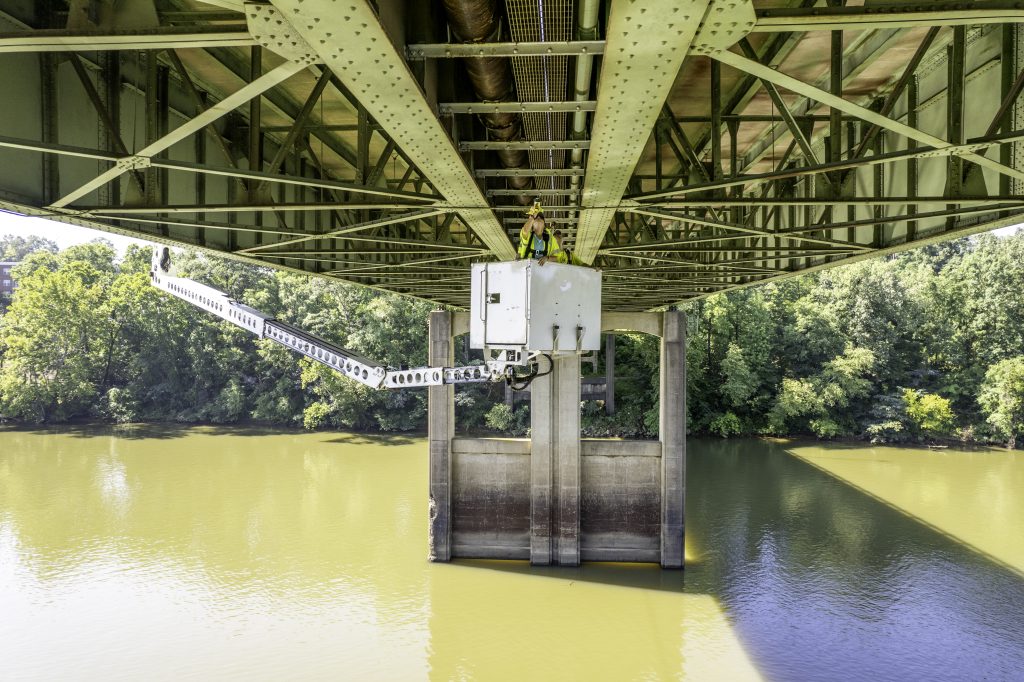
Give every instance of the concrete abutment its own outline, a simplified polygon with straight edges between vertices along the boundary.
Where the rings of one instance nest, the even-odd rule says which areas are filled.
[[[673,311],[662,313],[606,313],[602,318],[602,331],[636,331],[661,337],[660,404],[659,441],[580,440],[580,360],[578,356],[555,356],[550,372],[535,379],[531,387],[531,439],[457,438],[454,432],[454,391],[452,386],[429,388],[430,559],[479,558],[529,560],[532,564],[574,566],[583,561],[657,562],[664,568],[682,568],[684,561],[684,524],[686,400],[686,321],[684,313]],[[465,313],[433,312],[430,319],[430,363],[437,366],[453,363],[453,339],[469,327]]]

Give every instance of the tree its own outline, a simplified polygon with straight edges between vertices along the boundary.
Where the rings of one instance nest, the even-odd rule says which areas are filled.
[[[740,420],[736,415],[731,412],[726,413],[718,415],[710,422],[709,429],[712,433],[716,434],[723,438],[728,438],[731,436],[742,434],[742,425]]]
[[[722,363],[722,371],[725,380],[722,385],[722,393],[728,404],[734,407],[742,407],[758,388],[758,383],[754,374],[750,369],[744,357],[742,349],[735,343],[730,343]]]
[[[1017,356],[992,365],[986,373],[978,400],[986,416],[986,420],[999,436],[1003,437],[1009,448],[1015,447],[1018,436],[1024,432],[1024,356]]]
[[[948,435],[952,429],[954,417],[950,401],[938,395],[905,388],[903,395],[908,419],[917,431],[930,438],[935,438]]]
[[[26,258],[29,254],[39,251],[55,254],[59,251],[56,243],[48,239],[33,235],[26,237],[11,235],[0,236],[0,261],[20,261]]]
[[[869,379],[875,365],[874,354],[866,349],[849,346],[843,353],[829,361],[817,375],[803,379],[784,379],[780,391],[769,416],[771,427],[776,433],[785,433],[797,418],[805,418],[807,427],[821,437],[832,437],[854,431],[854,421],[847,410],[851,402],[869,394],[871,387]]]
[[[87,414],[96,402],[101,371],[109,337],[105,332],[107,280],[88,263],[71,262],[57,272],[42,268],[21,279],[10,308],[3,318],[4,365],[0,374],[0,413],[30,421],[62,421]]]

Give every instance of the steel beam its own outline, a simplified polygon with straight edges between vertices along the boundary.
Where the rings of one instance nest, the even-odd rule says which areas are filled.
[[[520,140],[512,142],[482,141],[464,141],[459,143],[459,151],[480,151],[519,150],[534,151],[590,149],[590,140],[535,141]]]
[[[848,44],[841,32],[832,32],[829,61],[838,61],[842,66],[840,83],[835,83],[832,78],[833,72],[831,68],[813,83],[820,89],[836,92],[855,82],[859,75],[900,42],[902,35],[899,31],[866,31],[856,36],[849,36]],[[743,169],[749,168],[770,153],[772,147],[771,139],[785,134],[784,126],[777,124],[767,127],[747,149],[741,158],[740,165]],[[790,103],[790,111],[808,113],[820,105],[807,98],[800,96]],[[848,123],[857,120],[838,111],[829,111],[825,119],[830,122]],[[780,68],[779,62],[767,62],[762,58],[758,60],[774,68]],[[826,136],[832,125],[819,131],[818,137]],[[825,159],[832,162],[837,159]],[[783,35],[800,35],[796,34],[778,34]]]
[[[375,195],[421,202],[435,202],[441,198],[437,196],[376,187],[368,187],[354,183],[300,176],[251,171],[235,168],[211,166],[198,163],[152,158],[148,164],[152,167],[202,174],[218,175],[266,182],[305,186],[356,193]],[[12,148],[66,156],[127,163],[136,157],[119,155],[95,149],[52,143],[40,142],[0,136],[0,147]]]
[[[164,27],[139,31],[86,31],[55,29],[41,29],[26,33],[0,33],[0,53],[51,52],[85,52],[127,50],[155,50],[218,47],[245,47],[256,45],[256,41],[245,28],[234,30],[220,26],[196,27]]]
[[[813,150],[810,142],[797,122],[778,90],[773,83],[762,78],[760,79],[765,90],[769,95],[775,107],[799,146],[804,157],[810,165],[820,165],[820,161]],[[743,52],[748,58],[756,60],[757,54],[747,39],[743,38],[739,44]]]
[[[942,157],[946,155],[980,151],[992,146],[1010,144],[1024,139],[1024,131],[1017,131],[1003,135],[995,135],[972,139],[963,145],[955,145],[939,149],[928,148],[924,149],[917,148],[823,164],[817,166],[792,168],[764,173],[742,175],[718,182],[710,182],[694,184],[662,191],[649,192],[630,196],[627,200],[645,201],[682,195],[785,179],[795,178],[836,171],[867,167],[879,164],[888,164],[917,159]]]
[[[251,204],[245,203],[231,204],[183,205],[165,205],[149,207],[81,207],[69,212],[81,215],[100,216],[125,215],[124,216],[194,213],[230,213],[294,211],[302,212],[346,210],[396,210],[433,208],[423,204],[369,203],[346,202],[330,203],[318,203],[274,204]]]
[[[976,224],[959,227],[953,230],[942,231],[914,241],[903,241],[878,249],[830,261],[791,271],[779,270],[775,276],[756,281],[730,286],[722,291],[733,291],[768,282],[775,282],[794,277],[818,272],[838,266],[856,263],[872,258],[881,257],[954,239],[1024,223],[1024,212],[1017,212],[1012,215]],[[710,292],[699,297],[702,298],[715,292]]]
[[[973,2],[887,3],[871,6],[761,9],[756,12],[757,20],[752,32],[797,32],[821,30],[855,30],[908,29],[923,26],[980,25],[1024,22],[1024,8],[1018,2],[1003,0],[974,0]]]
[[[596,111],[597,101],[565,101],[525,102],[509,101],[507,102],[483,102],[439,103],[438,108],[440,115],[463,114],[519,113],[544,113]]]
[[[919,130],[901,122],[881,115],[876,112],[794,78],[750,59],[726,50],[718,50],[711,55],[714,59],[738,69],[774,83],[779,86],[844,112],[897,134],[938,149],[954,146],[951,142]],[[1024,180],[1024,171],[1009,167],[983,156],[971,152],[963,155],[968,160],[1014,178]]]
[[[106,135],[114,150],[123,156],[128,156],[129,152],[121,136],[119,126],[117,122],[98,92],[81,60],[77,55],[71,54],[69,60],[76,74],[106,131]],[[140,194],[144,192],[144,181],[139,171],[133,171],[130,176]]]
[[[995,198],[988,196],[915,196],[858,197],[816,198],[778,197],[729,197],[705,199],[685,199],[645,204],[642,207],[657,206],[664,208],[681,208],[704,209],[711,207],[750,206],[825,206],[848,205],[874,205],[901,206],[911,204],[957,204],[962,205],[1004,203],[1024,203],[1024,194]],[[634,207],[623,206],[620,210],[638,210]]]
[[[588,41],[513,42],[493,43],[463,43],[415,44],[407,46],[406,54],[409,59],[465,58],[482,57],[510,57],[599,55],[604,53],[606,42],[598,40]]]
[[[478,178],[497,177],[582,177],[586,172],[582,169],[564,168],[542,169],[478,169],[474,171],[474,176]]]
[[[941,29],[935,27],[929,30],[905,68],[900,78],[887,96],[878,114],[888,117],[906,88],[914,78],[918,67],[928,52]],[[881,128],[876,125],[872,125],[862,138],[853,154],[854,157],[861,157],[868,148],[874,137],[880,132]],[[996,130],[990,130],[986,135],[992,135]]]
[[[151,165],[151,158],[178,142],[203,129],[211,122],[219,118],[267,90],[279,84],[305,67],[302,63],[286,62],[277,67],[218,102],[203,112],[157,140],[147,145],[132,156],[77,189],[54,202],[51,207],[58,208],[65,207],[118,177],[123,173],[136,167],[145,167]]]
[[[298,32],[317,52],[324,62],[390,137],[398,143],[414,165],[430,179],[432,185],[454,206],[458,206],[462,221],[491,248],[495,255],[507,259],[514,258],[514,249],[447,133],[424,96],[418,82],[378,18],[374,3],[364,0],[350,0],[344,9],[344,30],[339,30],[336,21],[320,21],[328,17],[338,17],[340,9],[332,0],[274,0],[274,4]]]
[[[240,253],[259,256],[256,252],[311,240],[332,238],[355,232],[375,229],[400,223],[424,219],[447,212],[447,209],[424,209],[376,219],[348,226],[344,228],[328,232],[309,235],[304,237],[260,245],[241,250]]]
[[[577,194],[579,190],[563,189],[540,189],[534,188],[529,191],[530,196],[572,196]],[[521,196],[524,190],[494,189],[486,191],[487,196]],[[514,208],[522,212],[523,206]]]
[[[632,3],[612,3],[605,32],[607,43],[599,81],[600,103],[595,113],[575,252],[586,263],[595,258],[614,215],[616,206],[622,197],[691,44],[708,8],[709,0],[640,0]]]
[[[684,215],[638,208],[630,211],[634,213],[660,219],[736,232],[741,233],[723,237],[730,239],[741,239],[752,235],[762,237],[781,237],[778,231],[770,231],[717,221],[707,220],[698,216]],[[842,242],[821,237],[813,238],[792,234],[783,236],[784,238],[832,246],[839,246],[856,250],[863,250],[870,247],[863,246],[848,242]],[[650,244],[641,244],[609,248],[613,250],[626,249],[646,249]],[[689,239],[684,239],[671,242],[660,242],[661,247],[671,243],[690,243]],[[659,244],[655,243],[649,250],[658,250]],[[756,248],[753,246],[743,246],[744,250]]]

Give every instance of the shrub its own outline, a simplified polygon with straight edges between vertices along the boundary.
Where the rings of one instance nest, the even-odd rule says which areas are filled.
[[[891,394],[881,394],[873,396],[870,414],[864,430],[871,443],[896,443],[908,440],[910,436],[906,414],[906,405],[902,392]]]
[[[831,439],[844,434],[844,429],[836,422],[828,418],[823,418],[819,419],[813,419],[808,423],[812,431],[818,438],[827,439]]]
[[[1017,437],[1024,431],[1024,356],[1018,356],[992,365],[987,370],[978,401],[985,413],[987,423],[993,427],[997,434],[1004,438],[1008,447],[1015,447]]]
[[[485,414],[484,421],[489,428],[506,433],[513,436],[520,437],[526,436],[529,431],[529,413],[527,405],[520,405],[514,410],[504,403],[497,403]]]
[[[127,391],[116,387],[110,389],[106,394],[107,402],[105,412],[105,416],[120,424],[133,422],[139,420],[140,407],[138,401]]]
[[[715,417],[709,424],[709,430],[723,438],[727,438],[731,436],[740,435],[742,432],[742,426],[739,418],[733,412],[726,412]]]
[[[952,430],[954,418],[950,401],[938,395],[905,388],[903,398],[906,405],[906,415],[913,428],[924,435],[933,438],[948,435]]]

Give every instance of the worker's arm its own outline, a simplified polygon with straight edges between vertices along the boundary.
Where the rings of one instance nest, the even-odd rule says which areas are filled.
[[[531,216],[524,225],[520,233],[519,240],[519,244],[517,250],[517,258],[524,258],[532,235],[532,225],[533,217]]]
[[[551,246],[548,250],[547,259],[549,260],[554,259],[557,263],[568,264],[569,262],[569,255],[562,247],[561,241],[559,235],[553,234],[550,241]]]
[[[532,228],[535,217],[531,214],[525,221],[520,233],[520,241],[525,240],[532,231]]]

